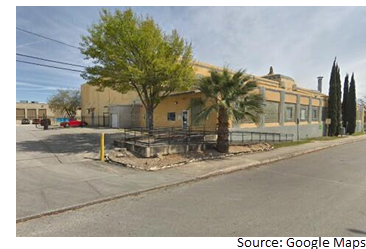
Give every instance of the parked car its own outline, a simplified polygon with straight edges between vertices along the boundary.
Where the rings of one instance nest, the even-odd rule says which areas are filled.
[[[40,119],[36,118],[38,119],[33,119],[32,122],[32,124],[40,124],[41,123],[41,119]]]
[[[74,120],[69,120],[68,122],[64,122],[60,123],[61,126],[65,128],[74,127],[81,127],[89,125],[84,121]]]
[[[48,126],[52,125],[51,124],[51,120],[49,119],[41,119],[40,123],[42,127],[43,125],[44,127],[44,125],[47,121]]]
[[[22,118],[21,124],[30,124],[30,120],[28,118],[24,118],[23,120]]]

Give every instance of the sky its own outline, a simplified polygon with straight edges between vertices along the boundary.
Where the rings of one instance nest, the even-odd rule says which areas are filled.
[[[132,7],[136,13],[153,17],[164,31],[169,32],[174,29],[189,42],[193,44],[194,59],[218,66],[227,66],[232,69],[246,69],[248,73],[259,76],[267,74],[271,65],[275,72],[294,78],[298,86],[316,90],[318,76],[323,76],[323,93],[328,93],[330,71],[335,56],[341,69],[341,76],[343,80],[346,74],[355,72],[357,98],[366,97],[366,7]],[[99,12],[102,7],[16,7],[16,26],[78,47],[82,35],[88,35],[87,28],[99,21]],[[79,89],[84,82],[79,73],[29,65],[17,62],[16,67],[16,101],[24,100],[44,102],[59,89]],[[79,50],[16,30],[16,49],[17,53],[82,65],[89,65]],[[16,59],[57,66],[80,69],[31,59],[18,56]],[[109,9],[124,9],[127,7],[105,7]]]

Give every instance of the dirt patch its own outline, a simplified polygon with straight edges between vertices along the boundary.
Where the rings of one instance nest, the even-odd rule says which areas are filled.
[[[122,153],[117,151],[110,151],[107,155],[107,159],[110,161],[121,164],[128,167],[144,170],[154,171],[178,166],[192,162],[221,158],[239,155],[268,151],[273,149],[273,145],[266,143],[257,143],[259,144],[242,145],[230,146],[229,153],[221,153],[216,150],[212,149],[203,151],[192,152],[181,154],[159,155],[158,157],[150,158],[144,158],[134,154],[128,151]]]

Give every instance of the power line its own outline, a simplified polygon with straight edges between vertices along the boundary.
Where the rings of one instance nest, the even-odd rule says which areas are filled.
[[[75,64],[64,62],[53,60],[43,58],[34,56],[27,55],[19,53],[16,53],[16,55],[29,58],[40,60],[56,63],[67,65],[73,66],[76,67],[86,68],[86,66]]]
[[[66,46],[80,50],[80,47],[77,47],[73,45],[60,41],[55,39],[44,36],[30,31],[20,28],[17,27],[16,29],[23,32],[36,36],[58,43],[62,44]]]
[[[84,73],[87,71],[83,71],[75,69],[62,67],[55,66],[43,64],[32,62],[20,60],[17,59],[16,61],[22,63],[38,66],[51,68],[63,70],[77,72]],[[64,62],[47,59],[18,53],[15,54],[19,56],[24,56],[24,57],[36,59],[52,62],[57,63],[74,66],[85,68],[88,68],[85,66]],[[136,77],[132,76],[125,76],[125,79],[137,78]],[[107,72],[116,73],[116,71],[107,70]],[[122,78],[124,77],[119,77]]]
[[[61,67],[53,66],[42,64],[31,62],[24,61],[20,60],[15,60],[18,62],[28,64],[35,65],[39,66],[52,68],[57,69],[69,71],[84,73],[84,71],[73,69]]]

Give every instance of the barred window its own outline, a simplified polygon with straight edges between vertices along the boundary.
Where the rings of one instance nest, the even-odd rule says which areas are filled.
[[[279,103],[277,102],[270,101],[266,101],[264,109],[265,117],[265,122],[268,123],[278,123],[279,121]]]
[[[288,122],[294,122],[296,121],[295,116],[296,105],[294,104],[286,103],[285,106],[285,121]]]
[[[314,121],[318,121],[319,117],[319,107],[313,107],[312,110],[312,120]]]
[[[167,120],[170,121],[175,121],[176,119],[176,113],[174,112],[169,112],[167,115]]]
[[[301,105],[300,110],[300,120],[303,121],[307,121],[308,119],[309,107],[304,105]]]

